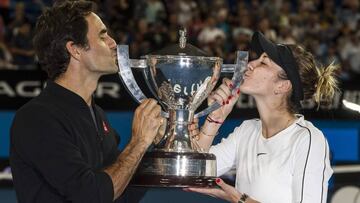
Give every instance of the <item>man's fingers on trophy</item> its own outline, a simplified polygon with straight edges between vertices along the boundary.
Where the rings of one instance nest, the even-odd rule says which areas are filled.
[[[149,99],[149,100],[145,106],[144,106],[142,114],[146,116],[147,116],[148,114],[149,116],[152,111],[157,105],[157,101],[153,99]]]
[[[150,101],[150,99],[144,99],[138,107],[137,107],[136,111],[140,111],[140,112],[147,106]]]
[[[160,117],[161,109],[160,105],[155,105],[157,106],[153,106],[150,111],[148,115],[149,115],[154,118],[159,117]]]
[[[160,124],[159,129],[158,127],[158,131],[155,137],[153,142],[155,143],[153,144],[157,144],[161,141],[165,134],[166,126],[167,122],[166,119],[161,117],[159,122]]]

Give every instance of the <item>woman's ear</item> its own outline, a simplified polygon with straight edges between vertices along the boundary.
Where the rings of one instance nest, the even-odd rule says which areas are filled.
[[[291,91],[292,87],[292,85],[290,81],[291,80],[280,80],[276,82],[278,83],[277,84],[275,88],[274,93],[276,95],[281,94],[285,94]]]
[[[68,41],[66,44],[66,48],[70,54],[72,58],[76,59],[74,60],[79,60],[80,56],[80,52],[79,47],[75,45],[73,41]]]
[[[292,88],[292,84],[291,84],[290,80],[280,80],[282,81],[278,81],[280,82],[278,88],[279,93],[285,93],[290,92]]]

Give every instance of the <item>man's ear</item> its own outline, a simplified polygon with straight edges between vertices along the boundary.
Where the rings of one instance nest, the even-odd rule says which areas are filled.
[[[78,46],[76,45],[75,45],[73,41],[68,41],[66,44],[66,48],[70,54],[72,58],[73,57],[75,60],[79,60],[80,56],[80,50]]]

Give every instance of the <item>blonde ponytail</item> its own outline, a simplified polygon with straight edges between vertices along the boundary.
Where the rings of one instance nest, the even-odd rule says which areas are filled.
[[[318,109],[322,104],[328,105],[327,104],[331,103],[332,100],[335,94],[339,89],[338,88],[338,82],[335,76],[339,66],[334,64],[334,62],[333,62],[327,67],[325,67],[317,68],[318,78],[317,84],[315,86],[315,92],[313,96],[314,100],[318,105]]]
[[[294,57],[297,63],[299,73],[303,88],[304,96],[304,100],[308,100],[310,99],[314,100],[317,104],[318,110],[321,105],[326,105],[330,104],[335,94],[338,90],[338,82],[335,76],[339,66],[332,63],[327,67],[318,68],[317,63],[313,55],[309,52],[304,49],[300,46],[296,45],[288,45],[292,51]],[[292,112],[296,112],[294,105],[290,100],[288,100],[289,106],[289,110]]]

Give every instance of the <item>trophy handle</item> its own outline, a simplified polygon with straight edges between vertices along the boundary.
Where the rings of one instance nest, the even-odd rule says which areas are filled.
[[[140,68],[145,69],[147,65],[146,64],[145,60],[130,60],[129,55],[129,50],[128,45],[117,45],[117,55],[119,70],[118,74],[119,73],[121,80],[126,88],[128,92],[133,98],[133,99],[139,103],[141,103],[144,99],[148,99],[147,98],[140,88],[136,82],[136,81],[132,72],[131,67]],[[169,116],[167,112],[161,111],[161,115],[166,118],[170,117]]]
[[[232,94],[234,95],[239,87],[243,78],[243,73],[246,68],[248,61],[248,52],[246,51],[237,51],[236,55],[237,55],[235,64],[223,64],[222,67],[221,73],[233,73],[232,81],[233,87],[231,90]],[[211,105],[202,111],[194,115],[196,116],[193,117],[198,118],[207,115],[213,111],[214,111],[221,107],[221,104],[220,104],[216,102],[215,103]]]

